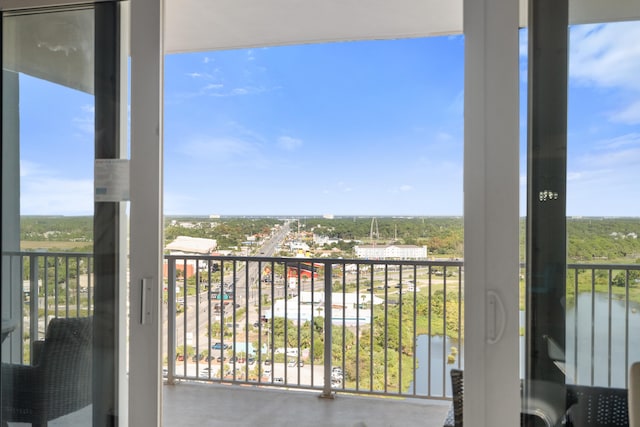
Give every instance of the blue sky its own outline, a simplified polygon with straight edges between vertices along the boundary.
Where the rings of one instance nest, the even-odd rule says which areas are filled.
[[[462,215],[464,38],[460,36],[405,40],[352,42],[173,55],[165,57],[165,214],[183,214],[416,215]],[[640,24],[619,23],[601,26],[580,26],[571,30],[569,117],[568,215],[639,215],[640,102]],[[93,109],[91,96],[21,75],[21,213],[26,214],[91,214],[92,208]],[[521,39],[521,193],[526,192],[526,32]],[[51,98],[61,100],[59,108],[51,109]]]

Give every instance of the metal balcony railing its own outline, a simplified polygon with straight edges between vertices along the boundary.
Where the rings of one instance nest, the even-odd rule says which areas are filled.
[[[163,299],[164,356],[166,381],[186,380],[258,385],[317,390],[328,396],[333,392],[444,399],[450,396],[448,373],[452,367],[463,367],[463,298],[464,274],[462,261],[394,261],[258,257],[180,256],[165,256]],[[640,265],[568,264],[565,308],[567,313],[566,372],[568,381],[580,384],[626,387],[626,372],[631,361],[640,360],[640,335],[630,332],[640,330]],[[94,279],[92,254],[14,252],[3,254],[3,275],[21,286],[11,287],[11,292],[19,292],[21,319],[16,331],[21,335],[18,363],[30,363],[30,342],[41,338],[51,317],[91,316]]]
[[[312,258],[214,257],[166,256],[167,270],[167,375],[170,382],[179,379],[274,385],[291,388],[317,389],[327,396],[334,391],[419,397],[442,398],[448,395],[448,369],[462,366],[462,349],[458,339],[462,334],[462,301],[463,271],[461,261],[379,261]]]
[[[4,307],[12,307],[15,301],[23,301],[18,306],[18,318],[22,320],[12,334],[19,333],[22,338],[19,342],[18,352],[11,350],[11,363],[31,363],[31,342],[44,339],[46,328],[51,318],[62,317],[84,317],[92,315],[94,282],[93,267],[93,254],[85,253],[23,252],[2,252],[3,279],[19,286],[8,286],[3,282],[3,298],[7,297],[10,302]],[[19,356],[17,361],[15,357],[16,352]],[[17,311],[12,309],[12,314]]]

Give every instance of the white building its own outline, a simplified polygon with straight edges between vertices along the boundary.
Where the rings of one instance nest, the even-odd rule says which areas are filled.
[[[403,245],[359,245],[355,247],[356,256],[359,258],[368,259],[398,259],[402,260],[413,259],[427,259],[427,246]]]
[[[336,292],[332,294],[332,308],[331,313],[332,323],[342,325],[367,324],[371,323],[371,312],[367,306],[373,301],[374,306],[384,303],[384,299],[374,296],[372,301],[371,295],[367,293],[348,293]],[[273,316],[288,319],[302,324],[308,321],[312,321],[313,317],[325,317],[325,297],[324,292],[301,292],[299,296],[291,298],[287,300],[282,299],[275,301],[273,308]],[[270,308],[264,311],[263,314],[266,318],[271,318],[272,312]]]
[[[185,236],[178,236],[175,240],[167,245],[165,249],[169,251],[171,255],[209,255],[215,252],[217,245],[217,241],[214,239],[200,238]]]
[[[184,236],[178,236],[175,240],[166,246],[165,249],[168,250],[170,255],[187,256],[186,263],[187,267],[186,276],[189,277],[195,273],[197,268],[202,271],[208,269],[208,263],[200,260],[187,257],[213,255],[217,247],[217,242],[215,239],[199,238]],[[168,274],[168,262],[165,258],[163,261],[163,268],[166,274]],[[181,270],[185,263],[181,261],[177,263],[176,268]]]
[[[318,235],[314,234],[313,239],[314,243],[317,245],[321,246],[334,244],[339,242],[339,239],[333,238],[331,238],[327,236]]]

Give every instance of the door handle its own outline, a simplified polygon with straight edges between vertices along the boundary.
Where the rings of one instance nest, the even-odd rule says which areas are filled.
[[[506,326],[506,311],[503,303],[498,293],[492,290],[487,290],[486,294],[487,332],[486,340],[488,344],[495,344],[501,340]]]
[[[152,308],[153,306],[151,298],[152,290],[151,286],[152,282],[152,278],[148,277],[141,280],[141,311],[140,324],[146,324],[152,322]]]

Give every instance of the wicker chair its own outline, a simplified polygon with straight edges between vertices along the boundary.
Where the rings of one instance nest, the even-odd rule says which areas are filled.
[[[626,389],[573,385],[567,385],[567,401],[572,403],[567,412],[566,425],[577,427],[625,427],[629,426],[628,408],[628,393]]]
[[[2,364],[2,423],[15,422],[30,423],[34,426],[46,426],[49,421],[78,410],[91,403],[92,389],[92,322],[91,318],[57,318],[50,321],[44,342],[36,342],[34,346],[33,365]]]
[[[463,427],[463,398],[464,392],[463,371],[458,369],[451,369],[450,373],[452,388],[452,402],[453,424],[454,427]]]

